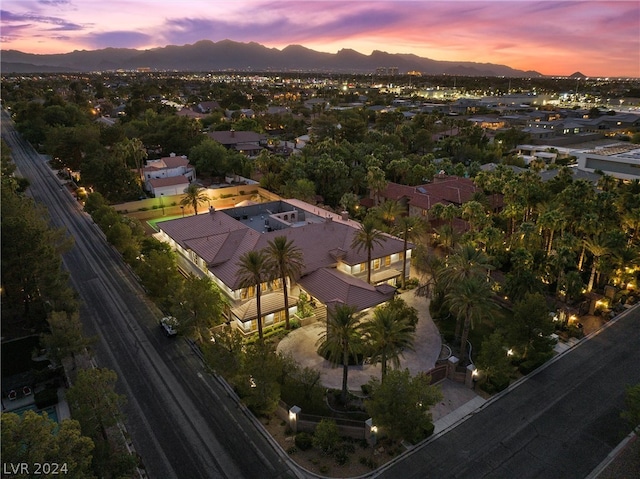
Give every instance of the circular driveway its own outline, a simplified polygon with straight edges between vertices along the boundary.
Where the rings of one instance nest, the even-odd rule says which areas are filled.
[[[429,314],[429,299],[415,296],[414,291],[408,291],[399,295],[407,304],[417,310],[419,319],[416,328],[414,344],[414,350],[406,350],[400,358],[401,362],[400,369],[408,368],[412,375],[428,371],[433,368],[440,354],[442,344],[440,334]],[[278,344],[277,351],[285,355],[290,354],[301,367],[308,367],[320,372],[322,384],[329,388],[338,389],[342,388],[342,366],[334,367],[326,360],[317,353],[317,341],[326,329],[326,323],[317,322],[310,325],[292,331]],[[381,374],[381,368],[379,364],[375,365],[368,364],[361,366],[349,366],[348,389],[359,393],[361,385],[365,384],[373,377],[379,378]]]

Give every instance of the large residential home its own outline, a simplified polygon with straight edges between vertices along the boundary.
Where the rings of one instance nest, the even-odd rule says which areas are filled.
[[[229,149],[234,150],[251,157],[257,156],[267,143],[267,139],[266,135],[251,131],[214,131],[207,133],[208,136],[217,142]]]
[[[339,303],[355,307],[359,311],[374,307],[391,299],[395,293],[395,285],[403,270],[403,262],[409,265],[413,245],[409,244],[405,255],[403,240],[385,234],[386,241],[372,249],[371,284],[367,283],[367,252],[365,248],[358,251],[352,247],[354,237],[361,227],[359,223],[345,216],[332,213],[298,200],[289,199],[220,210],[210,208],[209,213],[166,221],[158,224],[160,230],[155,237],[168,243],[182,257],[187,259],[193,270],[212,279],[229,299],[230,307],[226,313],[229,321],[247,335],[257,330],[256,287],[241,287],[239,261],[242,255],[251,250],[260,250],[268,246],[268,242],[278,236],[285,236],[302,252],[304,265],[301,277],[294,282],[288,281],[290,314],[296,313],[299,294],[304,291],[315,306],[316,320],[326,319],[327,308]],[[262,283],[261,310],[264,326],[268,327],[284,320],[284,294],[279,279]]]
[[[156,197],[182,194],[192,181],[196,179],[195,168],[189,162],[187,156],[177,156],[173,153],[168,157],[163,158],[156,160],[148,160],[146,165],[142,171],[142,177],[145,187],[144,189]]]
[[[406,208],[409,215],[414,216],[427,217],[430,210],[436,203],[460,205],[472,199],[474,193],[483,190],[474,184],[472,180],[455,176],[437,175],[432,183],[415,186],[409,186],[388,182],[385,190],[380,193],[380,197],[384,200],[393,200],[397,201]]]

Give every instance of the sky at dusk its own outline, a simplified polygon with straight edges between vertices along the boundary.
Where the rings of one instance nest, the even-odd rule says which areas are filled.
[[[318,51],[334,53],[347,47],[367,55],[378,49],[391,53],[410,53],[437,60],[486,62],[502,64],[524,70],[535,70],[546,75],[569,75],[577,71],[589,76],[617,76],[640,77],[640,1],[526,0],[463,1],[305,0],[292,1],[267,0],[1,0],[1,33],[2,49],[14,49],[29,53],[65,53],[75,50],[92,50],[110,47],[145,49],[174,45],[191,44],[204,39],[215,41],[228,39],[240,42],[256,42],[278,50],[295,43]]]

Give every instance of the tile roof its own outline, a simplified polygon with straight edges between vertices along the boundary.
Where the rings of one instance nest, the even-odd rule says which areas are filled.
[[[455,177],[447,177],[444,179],[436,180],[432,183],[415,186],[409,186],[388,182],[386,190],[380,195],[386,198],[394,200],[398,200],[402,198],[408,198],[410,205],[419,207],[423,209],[429,209],[438,203],[448,204],[451,203],[459,205],[464,203],[470,200],[475,192],[482,190],[473,184],[470,179]]]
[[[332,219],[264,233],[259,233],[222,211],[214,211],[209,213],[180,218],[163,222],[158,225],[160,229],[185,249],[190,249],[207,262],[209,270],[230,288],[234,290],[240,286],[237,273],[239,258],[248,251],[261,249],[267,246],[268,242],[278,236],[283,236],[292,241],[302,252],[304,265],[303,276],[322,268],[335,267],[337,263],[337,255],[339,251],[343,263],[351,265],[367,262],[367,253],[365,249],[357,251],[350,247],[361,224],[351,220]],[[403,251],[403,240],[385,234],[386,241],[373,247],[372,258],[382,257]]]
[[[263,316],[281,310],[285,309],[284,297],[284,293],[274,292],[261,294],[261,315]],[[235,308],[232,308],[232,313],[242,321],[245,322],[257,318],[257,301],[253,298]],[[288,298],[290,306],[296,303],[299,299],[295,296],[289,296]]]
[[[191,182],[183,175],[178,176],[162,178],[153,178],[146,180],[150,185],[155,188],[166,186],[171,186],[184,184],[187,185]]]
[[[207,135],[214,140],[224,145],[235,145],[241,143],[250,143],[262,141],[266,139],[266,135],[250,131],[215,131],[207,133]]]
[[[338,303],[354,306],[358,311],[375,306],[391,299],[395,293],[395,288],[387,284],[376,286],[371,285],[357,278],[337,270],[329,268],[321,268],[301,278],[298,282],[302,287],[323,303],[328,305]]]

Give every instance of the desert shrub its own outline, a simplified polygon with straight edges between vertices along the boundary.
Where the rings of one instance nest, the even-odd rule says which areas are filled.
[[[305,432],[300,432],[295,437],[295,443],[296,447],[302,451],[305,451],[311,448],[313,444],[313,438],[310,434]]]
[[[313,439],[313,446],[321,450],[325,454],[330,454],[336,450],[336,448],[340,441],[340,437],[336,422],[330,419],[323,419],[317,424]]]

